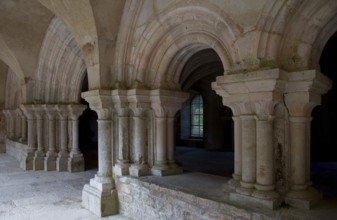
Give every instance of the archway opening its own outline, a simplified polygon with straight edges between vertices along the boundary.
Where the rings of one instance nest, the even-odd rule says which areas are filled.
[[[322,96],[322,101],[321,105],[315,108],[312,113],[311,132],[311,178],[315,187],[319,189],[323,194],[324,197],[337,199],[337,190],[335,186],[337,185],[337,140],[336,136],[337,132],[337,114],[336,116],[337,108],[337,68],[336,64],[337,58],[337,31],[327,43],[324,48],[320,58],[320,64],[321,72],[330,78],[333,82],[333,88],[326,94]]]
[[[211,87],[211,83],[215,81],[217,76],[223,75],[224,70],[221,60],[214,50],[210,49],[205,49],[196,53],[186,62],[181,75],[180,81],[183,91],[190,93],[190,97],[183,105],[181,109],[176,115],[176,148],[175,159],[183,167],[184,171],[191,172],[201,172],[230,177],[234,170],[233,153],[233,130],[232,111],[227,107],[223,106],[221,97],[214,92]]]
[[[85,170],[94,169],[98,169],[98,136],[97,113],[89,108],[89,103],[82,98],[81,99],[81,104],[87,106],[87,107],[79,119],[79,145],[85,161]],[[82,85],[82,92],[88,91],[88,77],[86,73]]]

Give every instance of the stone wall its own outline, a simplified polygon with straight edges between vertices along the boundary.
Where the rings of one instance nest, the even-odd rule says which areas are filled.
[[[22,158],[25,152],[27,152],[27,144],[25,144],[8,139],[6,139],[6,153],[13,157],[19,161],[21,161]]]
[[[130,177],[118,177],[116,182],[118,191],[119,205],[119,209],[120,213],[126,216],[140,220],[141,219],[151,219],[155,220],[160,219],[212,219],[216,220],[235,219],[273,219],[275,215],[272,217],[265,213],[265,214],[251,212],[228,204],[209,200],[193,195],[170,189],[154,184],[142,181],[138,179]]]

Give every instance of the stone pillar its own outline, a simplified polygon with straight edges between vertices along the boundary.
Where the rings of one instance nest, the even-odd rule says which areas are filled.
[[[252,193],[256,179],[256,126],[255,119],[254,115],[241,115],[242,129],[242,178],[240,182],[241,187],[237,188],[237,192],[241,193],[245,195],[249,195]]]
[[[310,168],[310,138],[308,137],[310,129],[311,112],[314,107],[320,104],[321,100],[321,95],[327,92],[332,86],[331,81],[323,75],[313,70],[308,70],[306,71],[296,72],[289,74],[289,84],[286,91],[285,98],[285,103],[289,111],[290,133],[290,185],[290,190],[285,197],[285,202],[297,208],[310,209],[315,203],[321,199],[322,195],[318,191],[311,187],[309,166]]]
[[[114,109],[117,114],[117,125],[118,141],[117,139],[118,145],[117,147],[118,151],[117,160],[117,164],[115,165],[114,170],[115,174],[121,176],[125,175],[129,175],[130,159],[130,148],[129,131],[130,133],[129,124],[129,108],[127,98],[127,92],[128,91],[124,90],[117,89],[112,91],[112,100],[114,107]]]
[[[169,166],[170,166],[172,170],[173,168],[182,169],[176,163],[175,158],[174,160],[175,146],[176,148],[175,141],[174,125],[175,119],[174,115],[169,115],[167,119],[167,135],[168,159]],[[182,172],[182,171],[183,170],[179,171]]]
[[[13,112],[15,120],[15,139],[19,141],[21,138],[21,119],[20,114],[21,110],[19,108],[17,109]]]
[[[181,108],[182,104],[188,99],[188,94],[182,92],[176,91],[171,91],[158,89],[150,91],[151,107],[154,113],[154,117],[155,126],[154,124],[155,152],[155,161],[154,165],[151,170],[153,175],[161,176],[177,174],[182,172],[182,169],[176,165],[173,158],[174,156],[174,123],[172,123],[172,119],[177,111]]]
[[[46,153],[44,164],[44,167],[45,171],[52,171],[56,170],[56,160],[57,156],[56,147],[56,122],[57,110],[57,106],[53,105],[45,105],[45,108],[48,120],[48,145],[49,147]]]
[[[21,139],[20,137],[19,141],[25,143],[27,140],[27,120],[24,114],[20,108],[19,114],[21,119]]]
[[[20,107],[24,113],[28,121],[28,138],[27,149],[24,153],[21,160],[20,165],[20,167],[24,169],[25,170],[33,170],[33,160],[35,155],[36,147],[37,149],[36,123],[35,112],[33,106],[34,105],[21,105]]]
[[[281,204],[280,196],[274,191],[275,185],[274,162],[273,122],[272,120],[276,104],[283,102],[283,94],[285,87],[287,77],[287,73],[278,69],[270,69],[239,74],[220,76],[212,85],[213,90],[223,97],[223,103],[231,108],[234,114],[235,144],[235,171],[232,179],[228,183],[229,187],[223,187],[229,197],[229,200],[251,206],[249,205],[273,209]],[[238,180],[240,180],[240,184],[238,187]]]
[[[82,97],[90,104],[90,108],[96,111],[98,118],[98,151],[99,163],[98,172],[93,179],[90,180],[90,183],[85,185],[82,194],[82,205],[87,209],[99,216],[106,216],[116,214],[118,213],[118,205],[117,192],[112,176],[112,161],[113,155],[112,146],[113,142],[111,137],[112,117],[112,107],[111,91],[105,90],[95,90],[82,93]]]
[[[131,140],[134,154],[133,157],[133,163],[129,170],[131,176],[138,176],[136,177],[142,176],[149,175],[148,157],[147,134],[148,129],[147,126],[147,114],[150,108],[150,101],[149,90],[131,89],[133,90],[128,90],[128,97],[129,107],[132,112],[132,119],[131,117],[133,127],[131,129],[133,140]]]
[[[6,110],[3,110],[3,113],[5,117],[5,124],[6,138],[9,139],[10,139],[10,116],[8,110],[4,109]]]
[[[274,148],[273,139],[274,135],[273,128],[273,122],[274,116],[267,116],[263,118],[257,117],[256,126],[257,135],[256,136],[256,144],[257,142],[256,151],[256,180],[255,189],[253,196],[258,198],[265,199],[270,199],[270,200],[279,198],[279,194],[274,191],[275,187],[274,162]]]
[[[15,135],[15,114],[14,110],[7,110],[8,114],[9,129],[8,132],[9,138],[14,140],[16,138]]]
[[[234,125],[234,168],[233,179],[232,179],[227,183],[231,186],[235,188],[239,186],[240,184],[242,173],[242,143],[241,120],[239,116],[235,116],[233,117]]]
[[[56,162],[56,170],[59,171],[68,171],[68,160],[69,156],[68,151],[68,116],[69,114],[68,109],[66,105],[59,105],[57,111],[59,119],[59,151]]]
[[[35,106],[34,105],[34,110],[36,119],[37,137],[37,151],[35,151],[35,154],[33,164],[33,170],[44,170],[44,159],[45,155],[44,136],[44,121],[45,109],[41,108],[35,108]]]
[[[75,172],[84,171],[84,159],[82,153],[80,152],[79,145],[79,131],[78,127],[79,119],[80,115],[82,114],[86,107],[87,106],[81,105],[70,105],[68,106],[69,110],[69,116],[72,122],[72,147],[71,151],[69,155],[68,164],[68,170],[71,172]]]

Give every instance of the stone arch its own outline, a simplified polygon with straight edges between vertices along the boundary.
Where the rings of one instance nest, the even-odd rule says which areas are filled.
[[[132,50],[132,54],[125,56],[130,56],[130,65],[124,75],[128,84],[132,85],[133,82],[140,82],[151,88],[166,88],[178,83],[179,73],[186,60],[196,52],[208,48],[212,48],[217,52],[223,63],[226,70],[232,68],[241,61],[239,50],[236,44],[236,36],[238,32],[237,28],[230,19],[219,13],[213,5],[201,3],[197,6],[180,5],[173,8],[169,8],[152,19],[150,23],[144,28],[138,44]],[[176,70],[169,69],[171,65],[179,66]],[[129,74],[130,78],[125,75]]]
[[[62,21],[69,31],[73,36],[74,40],[78,45],[83,56],[84,61],[88,72],[89,84],[90,89],[99,88],[102,83],[100,79],[100,70],[98,40],[97,32],[93,9],[89,1],[81,1],[79,5],[78,2],[66,1],[39,0],[40,3],[51,11]]]
[[[288,27],[285,30],[280,44],[279,61],[283,68],[289,71],[293,71],[319,67],[318,60],[325,44],[331,35],[337,30],[336,26],[337,20],[336,12],[337,8],[337,1],[324,0],[326,1],[307,1],[301,2],[296,6],[296,10],[292,7],[292,12],[287,20]]]
[[[258,58],[268,61],[268,59],[272,59],[276,58],[280,48],[276,45],[279,45],[282,39],[283,34],[287,23],[287,17],[291,16],[293,7],[297,7],[296,2],[291,3],[287,1],[267,1],[265,7],[263,8],[262,15],[257,26],[259,28],[261,28],[261,33],[258,44],[257,54]]]
[[[21,90],[25,90],[23,89],[22,89],[19,78],[14,72],[12,69],[8,68],[8,70],[6,82],[6,87],[5,108],[8,109],[14,109],[18,107],[21,104],[22,96]]]
[[[54,17],[51,22],[47,31],[41,48],[36,76],[36,87],[34,101],[40,103],[79,103],[81,88],[86,68],[81,52],[72,34],[67,29],[63,22],[58,17]]]
[[[0,60],[2,60],[7,66],[8,64],[9,69],[12,69],[11,74],[15,74],[20,82],[20,84],[24,84],[25,80],[24,74],[22,68],[14,54],[10,49],[3,39],[2,38],[0,34],[0,49],[1,47],[0,54]]]

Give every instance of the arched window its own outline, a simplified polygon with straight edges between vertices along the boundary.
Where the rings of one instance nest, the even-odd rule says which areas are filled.
[[[191,137],[203,137],[203,99],[201,95],[197,95],[192,99],[191,104]]]

